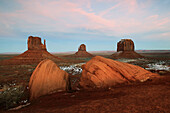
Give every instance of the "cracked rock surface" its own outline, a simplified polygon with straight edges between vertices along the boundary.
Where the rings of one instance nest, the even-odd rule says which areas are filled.
[[[82,66],[83,72],[82,70],[82,75],[80,81],[80,85],[85,88],[92,87],[92,88],[97,87],[97,88],[104,87],[108,87],[113,86],[117,84],[123,83],[127,82],[126,83],[137,81],[143,82],[154,77],[158,76],[159,75],[150,72],[138,66],[137,66],[130,64],[112,60],[110,59],[104,58],[100,56],[97,56],[93,58],[92,59]]]

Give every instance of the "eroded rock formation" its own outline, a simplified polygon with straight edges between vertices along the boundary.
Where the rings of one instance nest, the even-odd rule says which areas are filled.
[[[60,69],[53,61],[49,60],[42,60],[38,65],[31,76],[29,83],[30,96],[30,100],[36,99],[37,98],[43,95],[44,95],[57,91],[65,91],[69,89],[69,78],[68,73]]]
[[[80,79],[80,85],[85,88],[93,88],[97,87],[97,88],[114,86],[114,85],[127,82],[139,81],[143,82],[147,80],[147,79],[151,79],[151,78],[159,75],[150,72],[138,66],[133,65],[126,63],[121,62],[112,60],[110,59],[104,58],[100,56],[95,56],[97,57],[93,57],[92,59],[82,66],[83,72],[82,70],[82,75]]]
[[[28,39],[28,50],[46,50],[46,44],[44,39],[44,44],[41,43],[41,38],[37,37],[29,36]]]
[[[78,47],[78,51],[86,51],[86,45],[85,44],[81,44],[79,48]]]
[[[112,55],[112,57],[117,58],[141,58],[144,57],[139,54],[135,52],[135,48],[134,43],[131,39],[120,39],[122,40],[118,42],[117,45],[117,52]]]
[[[28,46],[28,50],[21,54],[12,58],[13,59],[5,60],[1,61],[0,64],[1,65],[14,65],[29,64],[37,64],[41,61],[45,59],[50,59],[57,62],[62,61],[63,61],[62,59],[55,56],[54,56],[47,51],[46,46],[45,40],[44,39],[44,44],[41,43],[41,38],[39,37],[35,37],[32,36],[28,37],[28,43],[27,41]]]
[[[117,52],[122,51],[134,51],[134,42],[130,39],[120,39],[122,40],[118,42],[117,45]]]
[[[93,55],[87,52],[86,49],[86,45],[85,44],[81,44],[78,49],[78,50],[75,54],[66,56],[67,57],[93,57]]]

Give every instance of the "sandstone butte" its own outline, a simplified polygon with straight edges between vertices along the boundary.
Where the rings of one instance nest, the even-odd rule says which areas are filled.
[[[65,91],[69,89],[69,78],[68,73],[63,70],[60,69],[53,61],[49,60],[46,59],[46,60],[41,61],[37,66],[33,73],[32,74],[29,82],[30,100],[36,99],[37,98],[43,95],[44,95],[57,91]]]
[[[81,44],[78,49],[78,50],[75,54],[71,55],[68,55],[68,57],[93,57],[93,55],[87,52],[86,49],[86,45],[85,44]]]
[[[131,39],[120,39],[122,40],[118,42],[117,45],[117,52],[113,54],[112,53],[112,57],[117,59],[118,58],[142,58],[144,57],[139,54],[135,52],[135,48],[134,43]]]
[[[30,64],[37,64],[41,61],[45,59],[49,59],[57,62],[62,61],[63,61],[62,59],[55,56],[51,54],[47,51],[46,46],[45,40],[44,39],[44,44],[41,43],[41,39],[42,38],[38,37],[29,36],[28,39],[27,43],[28,45],[28,50],[21,54],[10,59],[1,61],[0,64],[1,65],[15,65]]]
[[[85,88],[98,88],[114,86],[114,85],[124,83],[128,83],[136,81],[144,82],[145,81],[148,79],[152,79],[152,77],[158,77],[158,75],[150,72],[138,66],[113,60],[101,57],[102,56],[95,56],[97,57],[93,57],[90,61],[89,60],[86,64],[82,65],[82,69],[83,69],[81,78],[80,79],[80,85]]]

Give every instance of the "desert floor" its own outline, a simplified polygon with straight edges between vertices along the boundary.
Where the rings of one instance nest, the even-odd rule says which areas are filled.
[[[170,67],[170,63],[169,56],[165,58],[159,60],[162,54],[151,54],[153,55],[147,54],[147,56],[151,55],[152,59],[116,59],[119,61],[127,62],[136,65],[140,66],[151,71],[155,73],[159,73],[160,77],[155,79],[140,83],[138,82],[129,84],[125,84],[117,85],[108,89],[97,89],[85,90],[79,87],[78,86],[79,79],[81,75],[81,65],[91,58],[80,59],[76,59],[82,61],[79,63],[70,62],[57,64],[60,68],[68,72],[71,78],[72,85],[73,91],[67,92],[58,92],[49,95],[43,96],[30,103],[28,99],[29,97],[28,89],[28,85],[29,79],[36,66],[37,65],[29,65],[7,66],[0,66],[0,113],[8,112],[11,113],[15,112],[18,113],[35,113],[68,112],[66,113],[73,112],[85,112],[89,113],[94,112],[115,112],[117,113],[126,112],[130,113],[135,112],[148,113],[146,112],[157,113],[169,113],[170,111]],[[9,110],[9,109],[17,107],[21,105],[26,105],[24,104],[29,104],[29,105],[20,109],[16,110]],[[5,55],[1,55],[0,59],[6,59],[11,58],[11,56]],[[109,55],[104,57],[110,58]]]

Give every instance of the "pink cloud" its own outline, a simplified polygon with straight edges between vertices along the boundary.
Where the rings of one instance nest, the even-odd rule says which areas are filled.
[[[115,0],[115,3],[111,0],[109,2],[109,4],[116,4],[111,7],[104,10],[98,13],[93,10],[91,6],[92,4],[90,0],[86,0],[76,1],[71,2],[67,0],[52,1],[46,0],[34,0],[30,1],[24,0],[17,0],[23,8],[22,10],[18,10],[13,12],[0,14],[1,18],[0,21],[4,23],[6,29],[14,28],[15,23],[19,27],[24,31],[43,31],[66,32],[77,32],[77,28],[82,28],[90,30],[95,30],[101,33],[112,36],[116,36],[129,35],[135,33],[142,33],[159,29],[169,29],[168,25],[170,24],[169,17],[161,17],[161,15],[155,14],[149,14],[147,11],[143,10],[144,4],[140,4],[135,0]],[[117,8],[120,14],[115,14],[118,16],[114,16],[115,12],[113,11]],[[85,10],[84,5],[89,11]],[[105,2],[101,0],[99,2]],[[146,1],[146,7],[148,4]],[[107,18],[108,15],[111,18]]]
[[[170,22],[170,19],[168,18],[165,18],[161,19],[159,22],[158,20],[157,26],[161,26],[160,27]]]
[[[103,16],[108,13],[114,9],[119,7],[121,4],[122,3],[119,3],[115,5],[110,8],[107,9],[103,11],[98,15]]]
[[[80,9],[74,9],[71,11],[76,12],[87,17],[89,20],[90,21],[92,21],[95,25],[96,23],[109,27],[113,27],[114,26],[114,22],[112,21],[110,21],[101,17],[101,16],[96,15],[93,13],[88,13],[83,10],[79,8]]]
[[[152,15],[146,18],[150,20],[151,18],[151,20],[156,19],[160,16],[158,15]]]
[[[136,11],[137,7],[138,7],[137,2],[136,0],[126,0],[126,3],[129,4],[128,8],[130,13],[132,13]]]
[[[125,0],[119,1],[121,0],[116,0],[116,5],[114,5],[111,7],[101,12],[100,15],[102,16],[106,14],[115,9],[119,9],[121,11],[128,13],[136,13],[138,10],[137,11],[138,5],[136,1],[137,0]]]

